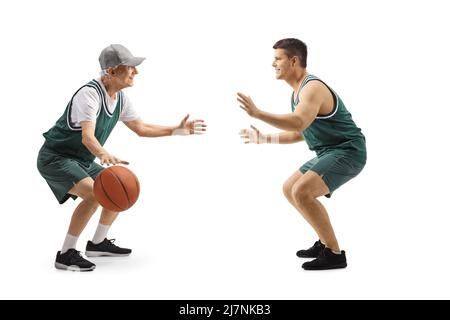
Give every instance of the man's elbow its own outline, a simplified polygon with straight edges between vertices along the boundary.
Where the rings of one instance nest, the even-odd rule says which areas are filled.
[[[292,128],[292,131],[299,132],[301,132],[305,129],[304,125],[304,121],[302,119],[296,118],[296,120]]]
[[[134,132],[138,135],[137,136],[141,137],[145,137],[146,135],[146,131],[144,127],[142,126],[138,126],[140,127],[135,128]]]
[[[303,133],[297,132],[295,132],[294,140],[295,142],[299,142],[304,140],[304,138],[302,134]]]
[[[88,146],[91,144],[92,140],[93,139],[89,136],[82,136],[82,140],[81,141],[83,145],[87,147]]]

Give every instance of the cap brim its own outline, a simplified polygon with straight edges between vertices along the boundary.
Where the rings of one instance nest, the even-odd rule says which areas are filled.
[[[139,65],[147,58],[143,57],[134,57],[129,60],[121,64],[128,66],[134,66],[134,67]]]

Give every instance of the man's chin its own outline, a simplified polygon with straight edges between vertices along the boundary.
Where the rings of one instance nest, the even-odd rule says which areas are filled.
[[[125,83],[127,84],[123,84],[121,88],[119,90],[125,89],[129,87],[131,87],[135,84],[131,83],[132,84],[128,83]]]

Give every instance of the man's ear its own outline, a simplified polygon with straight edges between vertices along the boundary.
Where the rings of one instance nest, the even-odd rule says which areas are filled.
[[[114,75],[115,71],[114,68],[110,67],[106,70],[107,74],[112,75]]]

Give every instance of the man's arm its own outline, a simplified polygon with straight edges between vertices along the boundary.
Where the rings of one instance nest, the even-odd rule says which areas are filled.
[[[136,119],[138,120],[128,121],[124,122],[125,125],[139,136],[142,137],[155,137],[170,136],[176,128],[176,126],[163,126],[144,123],[141,119]]]
[[[257,108],[251,99],[251,98],[240,93],[238,93],[238,100],[241,104],[241,108],[245,110],[250,116],[254,117],[282,130],[297,132],[301,132],[309,126],[313,122],[317,115],[323,102],[323,98],[317,89],[316,85],[313,84],[303,89],[301,97],[301,102],[299,103],[295,112],[287,114],[275,114],[263,111]]]
[[[305,140],[302,134],[297,132],[285,131],[285,132],[270,134],[264,134],[259,131],[256,127],[252,126],[251,125],[251,129],[242,129],[240,132],[241,137],[245,143],[266,144],[264,143],[271,144],[289,144],[299,142]]]
[[[136,133],[138,135],[142,137],[158,137],[174,135],[179,135],[202,134],[206,129],[206,125],[203,120],[194,120],[188,121],[189,115],[186,115],[182,120],[178,126],[163,126],[145,123],[140,119],[129,121],[124,122],[126,126]]]
[[[302,134],[298,132],[289,131],[285,131],[277,134],[273,134],[269,135],[271,138],[269,143],[289,144],[296,143],[302,141],[304,141],[304,138]],[[274,139],[278,139],[278,142],[275,142]]]
[[[108,165],[113,164],[130,164],[126,161],[120,160],[120,159],[108,153],[99,142],[95,136],[95,122],[89,121],[81,121],[82,133],[82,144],[94,155],[99,158],[102,165],[104,164]]]

